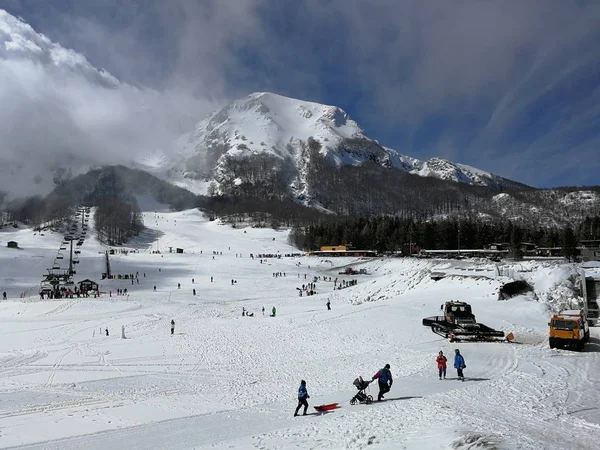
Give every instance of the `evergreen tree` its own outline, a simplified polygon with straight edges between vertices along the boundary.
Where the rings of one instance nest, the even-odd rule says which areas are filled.
[[[562,235],[562,251],[563,255],[570,261],[574,260],[577,254],[577,248],[578,240],[576,235],[574,231],[571,227],[564,227]]]

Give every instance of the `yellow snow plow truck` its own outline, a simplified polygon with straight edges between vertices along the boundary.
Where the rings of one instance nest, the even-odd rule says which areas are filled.
[[[565,348],[580,351],[583,349],[584,345],[589,339],[589,328],[587,318],[582,310],[566,310],[554,315],[549,323],[550,330],[549,337],[549,342],[550,348]]]

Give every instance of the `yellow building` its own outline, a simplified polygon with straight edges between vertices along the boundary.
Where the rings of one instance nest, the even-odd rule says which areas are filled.
[[[320,249],[321,252],[342,251],[348,251],[347,246],[341,245],[337,246],[321,246]]]

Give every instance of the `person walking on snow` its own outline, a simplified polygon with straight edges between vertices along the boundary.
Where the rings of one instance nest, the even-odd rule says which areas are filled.
[[[276,308],[274,305],[272,308],[272,313],[271,317],[275,317],[276,315]]]
[[[171,335],[174,335],[175,325],[175,323],[173,319],[171,321]]]
[[[447,360],[448,359],[444,356],[443,351],[439,351],[439,353],[436,359],[437,364],[439,372],[439,377],[440,381],[442,378],[442,374],[444,379],[446,378]]]
[[[303,415],[307,415],[308,403],[307,401],[310,397],[307,391],[306,386],[306,381],[302,379],[298,391],[298,404],[294,414],[294,417],[298,416],[298,413],[301,407],[304,406],[304,410]]]
[[[465,361],[463,357],[460,353],[459,349],[456,349],[455,352],[454,366],[457,370],[458,379],[464,381],[465,379],[463,372],[463,369],[467,367],[466,366]]]
[[[390,369],[390,365],[386,364],[384,368],[380,369],[372,378],[372,380],[378,379],[379,388],[378,401],[384,400],[384,394],[390,391],[393,381],[392,375]]]
[[[327,310],[331,310],[330,302],[329,298],[326,304],[327,308]]]

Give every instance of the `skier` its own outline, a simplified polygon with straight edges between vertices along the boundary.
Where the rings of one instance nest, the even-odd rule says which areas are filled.
[[[331,310],[330,304],[330,300],[328,298],[327,304],[326,302],[327,310]]]
[[[262,309],[262,313],[264,317],[265,312],[265,308],[263,305]]]
[[[459,349],[456,349],[455,352],[454,366],[457,370],[458,379],[464,381],[465,379],[463,372],[463,369],[466,368],[465,361],[463,357],[460,353]]]
[[[211,279],[211,284],[213,281],[213,276],[211,276],[210,281]]]
[[[447,360],[448,359],[444,356],[443,351],[439,351],[439,353],[436,359],[437,364],[439,372],[439,379],[441,380],[443,374],[443,378],[446,379]]]
[[[386,364],[384,368],[380,369],[372,378],[372,380],[378,379],[379,388],[378,401],[384,400],[384,394],[390,391],[393,381],[392,375],[390,369],[390,365]]]
[[[175,322],[172,318],[170,325],[171,325],[171,335],[174,335],[175,327]]]
[[[109,336],[109,331],[107,327],[105,330],[105,335],[108,336]]]
[[[304,406],[304,410],[303,415],[307,415],[308,404],[307,399],[311,398],[308,394],[306,387],[306,380],[301,380],[298,392],[298,404],[294,414],[294,417],[298,416],[298,413],[301,407]]]
[[[276,315],[276,308],[274,305],[272,308],[272,313],[271,317],[275,317]]]
[[[181,287],[180,283],[178,283],[178,289],[182,288]]]
[[[3,292],[3,300],[6,300],[7,298],[7,293],[5,292]]]
[[[194,287],[193,292],[194,297],[196,294],[196,290]]]

